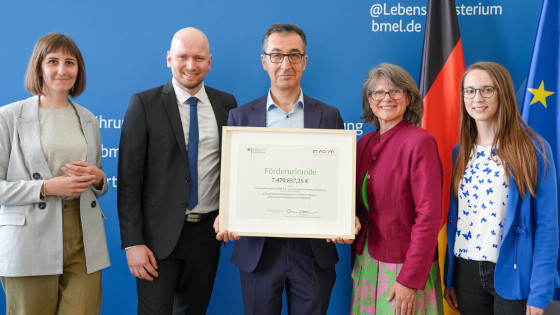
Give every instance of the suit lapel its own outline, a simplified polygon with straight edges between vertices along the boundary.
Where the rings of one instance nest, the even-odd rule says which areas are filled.
[[[175,135],[176,140],[178,144],[180,150],[186,159],[188,158],[186,148],[184,134],[182,124],[178,107],[177,100],[171,81],[170,81],[162,88],[162,102]]]
[[[20,116],[18,120],[18,133],[20,141],[20,147],[24,156],[28,158],[32,167],[41,174],[43,178],[52,178],[52,174],[49,168],[42,150],[40,134],[40,130],[38,112],[38,96],[35,96],[26,100],[22,105]]]
[[[263,97],[262,97],[254,103],[251,107],[254,112],[254,115],[249,115],[249,117],[254,117],[254,121],[250,121],[250,125],[256,127],[266,127],[266,114],[267,110],[266,106],[267,98],[268,94]]]
[[[317,107],[317,103],[313,100],[304,94],[304,128],[319,128],[321,119],[321,111]]]
[[[225,112],[225,106],[215,94],[213,90],[205,86],[205,90],[207,95],[209,99],[213,110],[217,125],[219,137],[219,147],[221,152],[222,136],[222,127],[227,124],[227,112]]]
[[[83,134],[87,145],[87,151],[86,162],[91,164],[96,165],[97,150],[94,130],[95,126],[89,115],[87,115],[85,109],[71,101],[71,104],[75,109],[79,117]]]
[[[515,218],[516,213],[518,205],[519,197],[519,193],[516,187],[516,182],[513,176],[510,174],[509,178],[508,197],[507,202],[506,215],[504,227],[504,232],[503,239],[505,239],[508,233]]]

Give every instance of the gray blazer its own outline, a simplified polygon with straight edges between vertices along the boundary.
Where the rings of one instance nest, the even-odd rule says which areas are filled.
[[[40,189],[43,181],[53,178],[43,154],[40,139],[40,129],[38,115],[38,96],[33,97],[0,107],[0,276],[27,276],[63,274],[63,242],[61,198],[57,196],[48,196],[44,202],[40,198]],[[107,191],[107,180],[104,176],[103,189],[97,190],[92,186],[80,196],[80,211],[87,270],[89,274],[110,265],[103,221],[104,216],[96,199]],[[77,112],[88,147],[86,162],[93,164],[101,169],[101,143],[98,122],[91,112],[75,103],[71,102]]]

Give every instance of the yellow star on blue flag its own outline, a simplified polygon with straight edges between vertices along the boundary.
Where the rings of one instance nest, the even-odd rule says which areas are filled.
[[[521,112],[523,118],[526,123],[550,144],[556,171],[556,178],[560,179],[560,80],[560,39],[559,35],[560,25],[560,0],[544,0],[530,64],[525,93]],[[560,300],[560,289],[555,289],[554,300]],[[560,196],[560,185],[557,185],[557,195]],[[560,270],[560,258],[557,262],[557,270]],[[544,106],[530,106],[539,102]]]
[[[530,105],[532,105],[537,102],[541,102],[546,109],[547,107],[546,101],[546,97],[547,97],[555,93],[556,92],[546,91],[544,87],[544,81],[541,81],[541,83],[538,89],[527,88],[533,94],[533,98],[531,102],[530,101]]]

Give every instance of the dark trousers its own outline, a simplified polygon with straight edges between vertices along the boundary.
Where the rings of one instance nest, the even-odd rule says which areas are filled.
[[[137,279],[138,307],[138,314],[166,315],[171,314],[205,314],[209,303],[219,260],[220,244],[216,239],[212,225],[215,219],[211,218],[204,221],[193,223],[185,221],[180,238],[174,250],[169,257],[157,261],[159,276],[152,281]]]
[[[500,297],[496,292],[494,288],[494,274],[496,264],[488,261],[480,261],[466,260],[461,258],[455,257],[454,277],[453,279],[459,310],[462,315],[484,315],[488,314],[505,315],[526,314],[526,304],[527,300],[510,300]]]
[[[335,266],[324,269],[317,264],[309,239],[273,238],[267,238],[258,265],[253,272],[240,271],[244,307],[245,315],[276,315],[281,313],[282,303],[282,294],[285,287],[287,297],[288,313],[292,315],[303,314],[301,315],[326,314],[336,277]]]

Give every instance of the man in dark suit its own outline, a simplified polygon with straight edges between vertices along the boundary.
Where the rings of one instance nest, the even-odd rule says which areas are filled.
[[[207,38],[200,30],[186,27],[175,34],[167,55],[167,65],[172,71],[173,79],[165,85],[135,94],[131,97],[130,104],[125,116],[120,141],[118,171],[118,210],[120,223],[122,246],[125,250],[130,272],[137,278],[138,314],[205,314],[211,295],[219,258],[220,244],[215,238],[212,224],[218,213],[221,130],[226,121],[229,110],[237,106],[235,98],[231,95],[206,86],[202,83],[211,66],[212,59]]]
[[[334,243],[320,239],[272,238],[256,237],[240,237],[231,232],[225,231],[217,233],[217,240],[236,240],[231,262],[240,269],[241,283],[245,314],[279,314],[282,306],[282,291],[286,289],[289,314],[326,314],[332,289],[336,278],[335,265],[339,259]],[[271,84],[269,92],[264,96],[231,111],[229,115],[228,125],[285,128],[309,128],[344,129],[343,121],[337,109],[303,94],[300,84],[302,74],[305,69],[308,57],[306,53],[306,38],[304,32],[295,25],[285,24],[275,24],[270,27],[263,37],[261,59],[264,70],[268,72]],[[350,240],[339,239],[330,240],[341,243],[350,243]],[[216,219],[214,226],[217,232],[220,224]]]

